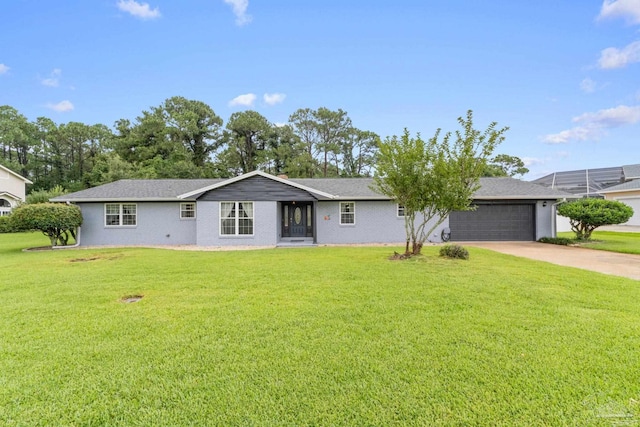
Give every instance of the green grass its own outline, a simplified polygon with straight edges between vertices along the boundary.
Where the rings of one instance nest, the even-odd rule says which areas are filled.
[[[386,259],[396,248],[330,247],[227,252],[193,252],[135,248],[20,252],[20,248],[46,245],[46,238],[33,234],[0,235],[0,425],[98,425],[121,426],[154,425],[287,425],[578,426],[637,425],[640,421],[640,304],[639,282],[469,248],[470,261],[444,259],[437,256],[438,247],[426,247],[424,258],[396,262]],[[145,296],[139,303],[124,304],[119,299],[136,293]]]
[[[592,234],[590,242],[580,244],[581,247],[614,252],[633,254],[640,254],[640,233],[624,232],[600,231],[595,230]],[[563,232],[557,234],[560,237],[574,238],[575,234],[571,232]]]

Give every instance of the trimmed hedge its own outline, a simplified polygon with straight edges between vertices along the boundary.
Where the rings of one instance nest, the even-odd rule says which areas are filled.
[[[617,201],[592,198],[586,198],[561,204],[557,209],[557,213],[562,216],[569,218],[572,230],[576,235],[576,239],[583,240],[588,240],[594,230],[598,227],[605,225],[611,225],[623,223],[629,220],[633,214],[633,209],[624,203]]]
[[[554,244],[559,245],[563,245],[567,246],[575,243],[575,240],[573,239],[562,237],[543,237],[538,240],[538,242],[543,243]]]
[[[38,230],[49,237],[52,246],[58,245],[67,245],[70,236],[75,238],[75,231],[82,223],[82,217],[80,208],[74,205],[69,205],[58,203],[39,203],[37,204],[27,204],[20,206],[12,211],[10,222],[16,231],[21,231]]]

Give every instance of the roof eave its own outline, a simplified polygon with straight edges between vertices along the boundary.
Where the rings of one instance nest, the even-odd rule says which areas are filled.
[[[9,173],[15,177],[20,179],[24,181],[27,184],[33,184],[33,182],[17,173],[8,168],[1,165],[0,164],[0,168],[7,171]]]
[[[131,197],[107,198],[65,198],[58,197],[50,199],[51,202],[82,203],[92,203],[115,202],[179,202],[187,200],[190,201],[195,201],[195,199],[179,199],[174,197],[158,198],[160,197],[142,198]]]
[[[602,194],[610,194],[619,193],[632,192],[636,192],[640,191],[640,188],[629,188],[629,189],[609,190],[610,191],[605,190],[601,190],[597,193]]]
[[[554,196],[546,195],[516,195],[514,196],[473,196],[472,199],[475,200],[561,200],[566,198],[569,196],[564,196],[552,195]]]

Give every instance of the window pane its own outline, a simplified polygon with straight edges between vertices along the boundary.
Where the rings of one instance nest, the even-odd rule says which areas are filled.
[[[340,224],[355,224],[355,202],[340,202]]]
[[[195,218],[195,203],[184,203],[182,204],[181,205],[181,218]]]
[[[240,235],[252,235],[253,233],[253,219],[240,219],[239,222],[239,230],[238,230]]]
[[[106,215],[105,222],[106,225],[120,225],[119,219],[119,215]]]
[[[122,225],[136,225],[136,214],[137,210],[135,204],[122,204]]]
[[[106,207],[106,213],[107,215],[111,215],[116,214],[114,215],[119,215],[120,209],[120,205],[118,204],[107,204]]]
[[[224,235],[234,235],[235,233],[235,219],[222,219],[221,222],[221,234]]]
[[[238,202],[240,215],[238,216],[241,218],[253,218],[253,203],[251,202],[240,202],[239,204]]]
[[[120,226],[120,204],[105,204],[105,224],[108,226]]]

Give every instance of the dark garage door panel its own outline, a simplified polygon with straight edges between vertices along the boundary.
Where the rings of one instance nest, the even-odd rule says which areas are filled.
[[[475,211],[452,212],[449,217],[449,227],[451,231],[451,240],[456,241],[535,241],[535,204],[494,204],[486,205],[480,204]]]

